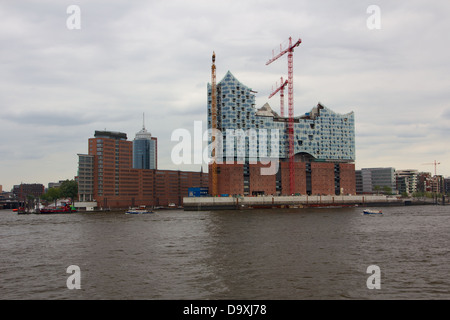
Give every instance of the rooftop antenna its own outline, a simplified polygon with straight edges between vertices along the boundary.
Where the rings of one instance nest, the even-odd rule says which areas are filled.
[[[143,114],[143,130],[145,130],[145,122],[144,111]]]

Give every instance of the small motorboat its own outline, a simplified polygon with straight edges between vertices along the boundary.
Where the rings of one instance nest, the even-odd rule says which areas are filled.
[[[129,214],[146,214],[155,213],[151,210],[147,209],[146,208],[145,206],[141,206],[137,208],[131,208],[124,213]]]
[[[382,211],[380,210],[376,210],[366,209],[362,212],[365,214],[382,214]]]

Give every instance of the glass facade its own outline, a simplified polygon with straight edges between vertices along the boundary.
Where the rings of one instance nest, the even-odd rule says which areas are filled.
[[[133,169],[156,169],[156,140],[148,139],[135,139],[133,142]]]
[[[384,188],[386,187],[390,188],[392,193],[396,193],[396,186],[395,169],[392,167],[385,168],[363,168],[355,172],[357,181],[357,193],[372,193],[385,191]],[[358,185],[358,180],[360,182]]]
[[[287,118],[283,118],[269,108],[269,111],[255,108],[255,92],[241,83],[228,71],[224,78],[217,85],[217,128],[223,133],[223,145],[224,155],[226,155],[227,129],[236,130],[241,129],[245,132],[256,132],[258,137],[263,133],[267,132],[267,154],[270,154],[270,137],[274,129],[279,131],[279,158],[288,158],[289,144],[287,129]],[[340,114],[334,112],[320,104],[319,104],[308,113],[302,116],[294,118],[294,154],[308,154],[320,161],[339,162],[355,162],[355,142],[354,113]],[[244,152],[248,156],[251,145],[247,137],[245,144],[240,146],[236,139],[234,146],[234,155]],[[211,129],[211,84],[208,84],[208,128]],[[258,153],[263,150],[259,150],[260,144],[257,144]]]
[[[144,128],[141,131],[137,133],[135,138],[133,142],[133,169],[157,169],[157,142],[156,138],[152,138],[151,134]]]
[[[82,154],[78,154],[79,159],[78,166],[78,187],[79,201],[93,201],[93,189],[94,175],[93,171],[94,165],[94,156]]]

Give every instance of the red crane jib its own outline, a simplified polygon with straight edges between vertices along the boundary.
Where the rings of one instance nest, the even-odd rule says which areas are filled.
[[[285,54],[290,51],[293,51],[294,48],[297,47],[301,44],[302,40],[300,39],[298,39],[296,43],[292,45],[291,45],[286,49],[282,51],[277,55],[272,57],[273,58],[266,62],[266,65],[268,65],[279,58]]]

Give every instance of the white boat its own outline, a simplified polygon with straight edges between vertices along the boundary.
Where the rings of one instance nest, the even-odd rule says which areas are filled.
[[[382,211],[380,210],[376,210],[366,209],[362,212],[365,214],[382,214]]]
[[[127,212],[126,210],[126,214],[146,214],[153,213],[153,211],[148,209],[147,210],[145,206],[141,206],[138,208],[130,208]]]

